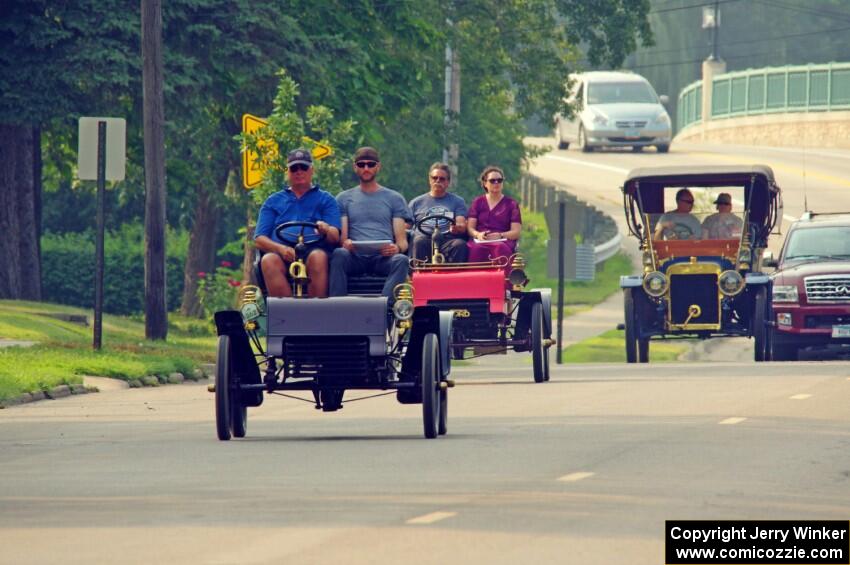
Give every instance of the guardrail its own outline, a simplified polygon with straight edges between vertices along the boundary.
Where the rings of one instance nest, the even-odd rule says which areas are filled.
[[[580,200],[567,191],[566,187],[539,178],[530,174],[524,174],[521,178],[519,183],[521,204],[534,212],[542,212],[549,205],[557,202],[564,201],[584,207],[588,214],[585,221],[586,230],[582,235],[585,242],[594,243],[595,263],[599,264],[612,257],[619,251],[622,237],[613,219],[594,207]]]
[[[829,63],[817,65],[771,67],[726,73],[715,76],[712,83],[711,120],[743,116],[777,113],[828,111],[850,109],[850,63]],[[677,119],[678,130],[701,121],[702,93],[702,81],[697,81],[687,86],[680,92]]]

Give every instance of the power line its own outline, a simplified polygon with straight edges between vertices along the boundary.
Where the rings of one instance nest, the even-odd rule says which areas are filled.
[[[709,2],[704,2],[699,4],[695,4],[668,8],[664,8],[655,10],[650,10],[647,14],[656,14],[663,13],[707,6],[713,6],[716,4],[724,4],[739,1],[737,0],[719,0],[715,1]]]
[[[834,12],[826,10],[820,10],[809,7],[789,5],[775,0],[754,0],[757,2],[767,6],[776,7],[791,11],[829,18],[837,18],[850,21],[850,14]]]

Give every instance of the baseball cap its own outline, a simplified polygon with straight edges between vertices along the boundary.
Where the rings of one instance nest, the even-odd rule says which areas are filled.
[[[375,161],[380,162],[380,160],[378,152],[375,148],[367,146],[358,148],[354,154],[354,162],[365,160],[371,160]]]
[[[728,193],[720,193],[714,203],[715,204],[730,204],[732,203],[732,199],[730,194]]]
[[[299,148],[288,153],[287,160],[287,165],[301,164],[309,166],[312,166],[313,162],[312,156],[310,152],[303,148]]]

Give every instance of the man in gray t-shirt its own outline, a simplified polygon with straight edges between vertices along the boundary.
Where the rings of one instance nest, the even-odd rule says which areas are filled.
[[[462,197],[447,191],[451,180],[451,170],[447,164],[438,162],[430,166],[429,175],[430,191],[411,200],[409,205],[415,221],[430,216],[438,215],[455,219],[454,226],[449,221],[431,220],[426,222],[414,233],[412,258],[431,261],[432,242],[431,230],[448,231],[448,233],[439,233],[437,238],[439,251],[448,263],[466,262],[468,253],[465,236],[467,229],[466,223],[467,207]]]
[[[677,240],[695,240],[701,238],[702,227],[698,219],[690,213],[694,205],[694,195],[686,188],[678,190],[675,197],[677,208],[662,215],[659,219],[655,229],[654,239]]]
[[[376,178],[381,166],[377,150],[370,147],[361,147],[354,154],[354,170],[360,180],[359,185],[343,192],[337,196],[342,218],[341,247],[334,250],[331,260],[329,296],[346,296],[349,275],[370,274],[388,277],[381,293],[392,301],[394,287],[405,280],[409,271],[408,257],[404,254],[407,250],[406,222],[410,221],[411,215],[404,199],[399,193],[378,184]],[[364,242],[372,242],[368,247]]]

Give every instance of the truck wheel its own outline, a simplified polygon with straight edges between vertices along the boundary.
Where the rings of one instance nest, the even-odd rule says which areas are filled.
[[[216,364],[215,397],[216,431],[219,440],[226,441],[231,439],[231,418],[232,410],[230,402],[230,384],[232,372],[230,361],[230,339],[228,335],[219,336]]]
[[[440,417],[440,403],[438,387],[439,383],[438,339],[436,334],[429,333],[424,336],[422,346],[421,380],[422,392],[422,402],[424,433],[426,438],[432,439],[437,437]]]

